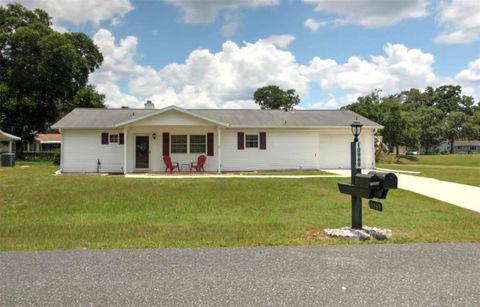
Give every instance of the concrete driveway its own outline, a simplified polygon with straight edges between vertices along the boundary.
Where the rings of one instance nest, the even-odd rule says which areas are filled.
[[[0,253],[0,305],[9,306],[111,306],[269,306],[477,306],[480,301],[480,244],[406,244],[402,245],[378,244],[357,246],[221,248],[94,251],[64,251],[17,253]]]
[[[399,188],[410,191],[452,204],[461,207],[478,212],[480,212],[480,187],[456,183],[420,176],[409,175],[395,172],[398,178],[398,182]],[[341,176],[350,177],[350,170],[324,170]],[[363,170],[362,173],[368,173],[369,170]]]

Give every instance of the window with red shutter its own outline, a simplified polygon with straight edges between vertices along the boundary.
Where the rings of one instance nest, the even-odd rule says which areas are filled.
[[[214,134],[212,133],[207,133],[207,156],[214,156]]]
[[[260,132],[259,135],[259,149],[262,150],[266,150],[266,132]]]
[[[240,150],[244,150],[244,132],[238,132],[237,135],[237,149]]]
[[[107,133],[101,133],[101,143],[102,145],[106,145],[109,144],[109,134]]]
[[[119,136],[119,144],[122,145],[124,144],[124,133],[120,133]]]
[[[170,143],[170,137],[169,133],[163,133],[162,137],[163,141],[163,145],[162,143],[163,149],[163,155],[169,155]]]

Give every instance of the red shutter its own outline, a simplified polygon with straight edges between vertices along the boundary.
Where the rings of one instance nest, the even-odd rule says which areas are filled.
[[[169,155],[170,151],[170,140],[169,133],[163,133],[163,155]]]
[[[238,132],[237,135],[237,149],[240,150],[244,150],[244,132]]]
[[[259,135],[259,149],[262,150],[266,150],[266,132],[260,132]]]
[[[102,133],[101,136],[101,144],[104,145],[109,144],[109,134],[107,133]]]
[[[214,156],[214,134],[212,133],[207,133],[207,156]]]
[[[119,144],[122,145],[124,144],[124,133],[120,133],[119,136]]]

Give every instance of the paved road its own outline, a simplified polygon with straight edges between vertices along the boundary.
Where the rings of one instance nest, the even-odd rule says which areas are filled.
[[[456,183],[420,176],[416,176],[399,173],[397,173],[399,188],[417,193],[461,207],[474,211],[480,212],[480,187]],[[350,170],[346,170],[327,170],[337,175],[346,177],[350,176]],[[363,170],[362,173],[368,173],[369,170]]]
[[[19,305],[145,305],[182,306],[188,305],[217,306],[392,306],[478,306],[480,299],[480,244],[451,244],[405,245],[378,244],[376,245],[320,247],[276,247],[134,250],[92,251],[66,251],[19,253],[0,253],[0,304],[8,306]]]

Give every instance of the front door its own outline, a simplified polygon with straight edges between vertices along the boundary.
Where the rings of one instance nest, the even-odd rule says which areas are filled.
[[[149,168],[149,136],[136,136],[136,153],[135,158],[136,156],[136,162],[135,167],[138,169],[145,169]]]

